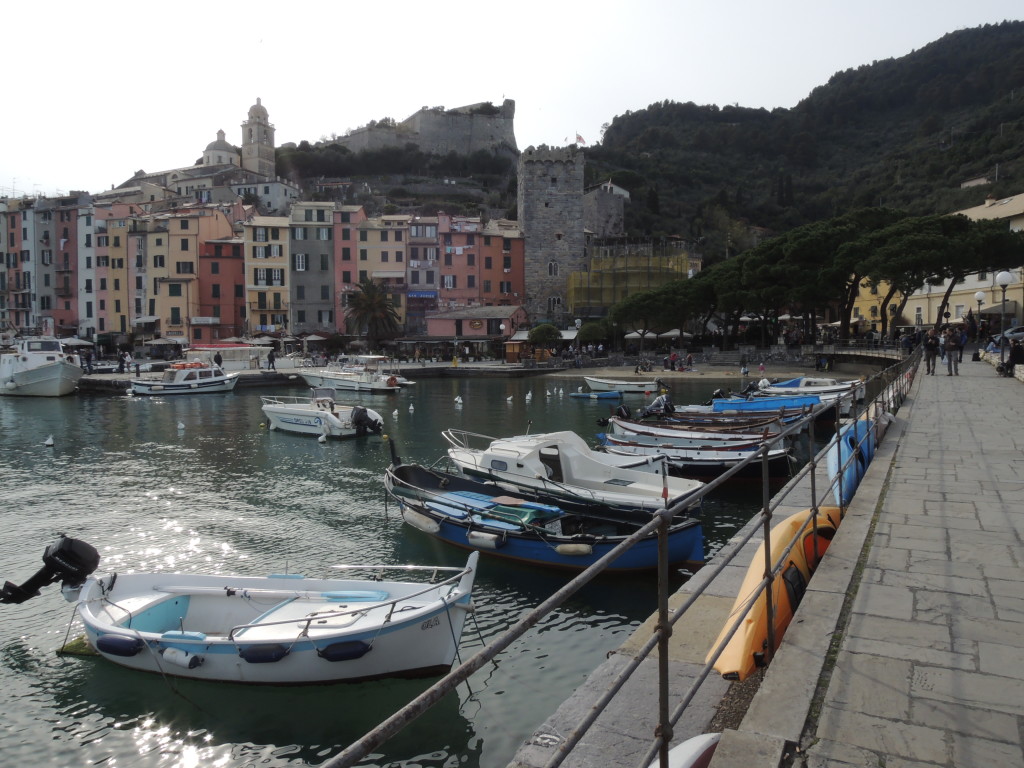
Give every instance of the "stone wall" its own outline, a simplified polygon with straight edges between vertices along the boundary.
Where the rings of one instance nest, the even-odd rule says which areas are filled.
[[[526,308],[532,323],[552,322],[559,328],[567,327],[569,309],[566,302],[566,282],[569,274],[583,269],[585,262],[584,216],[583,209],[584,169],[584,153],[575,145],[553,149],[543,145],[529,148],[520,155],[518,173],[518,220],[525,233],[525,252]]]

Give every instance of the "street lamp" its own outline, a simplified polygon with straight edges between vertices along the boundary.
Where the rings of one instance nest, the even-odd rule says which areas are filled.
[[[504,364],[505,362],[505,333],[506,327],[504,323],[499,324],[499,329],[501,336],[501,347],[500,351],[501,363]]]
[[[983,341],[980,334],[981,315],[982,307],[986,295],[984,291],[979,290],[974,295],[975,300],[977,301],[978,307],[977,327],[979,332],[977,333],[979,346],[980,349]]]
[[[1005,334],[1006,289],[1009,284],[1013,282],[1013,277],[1011,273],[1004,270],[996,275],[996,283],[1001,287],[1002,293],[1002,305],[1000,317],[1000,331],[1001,335],[1000,346],[1000,364],[1004,364],[1005,352],[1005,347],[1007,340]]]

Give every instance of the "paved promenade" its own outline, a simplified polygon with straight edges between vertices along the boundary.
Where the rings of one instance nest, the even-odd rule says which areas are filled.
[[[820,709],[814,707],[804,729],[802,744],[808,766],[1024,766],[1024,428],[1024,388],[1018,380],[997,376],[989,363],[968,361],[960,363],[960,375],[949,377],[942,366],[933,377],[920,374],[899,416],[904,425],[864,548],[863,566],[845,620],[838,628],[841,641],[834,668],[823,672]]]
[[[968,353],[957,376],[947,376],[943,365],[934,376],[925,376],[923,366],[867,472],[778,652],[736,729],[725,731],[711,768],[874,766],[890,768],[1024,766],[1024,388],[1021,381],[999,376],[988,362],[972,362]],[[656,725],[657,691],[653,657],[645,661],[563,765],[637,766]],[[726,615],[750,557],[741,552],[677,624],[670,643],[671,690],[678,694],[693,680]],[[543,766],[607,681],[630,657],[654,624],[650,619],[523,745],[510,765],[520,768]],[[675,728],[673,743],[715,728],[712,720],[719,706],[728,707],[728,684],[712,673]],[[677,606],[685,596],[686,586],[671,602]],[[706,573],[702,569],[688,584],[691,588]]]

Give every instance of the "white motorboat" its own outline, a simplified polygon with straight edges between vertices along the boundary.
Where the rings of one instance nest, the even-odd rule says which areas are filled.
[[[401,385],[398,376],[392,373],[384,375],[375,367],[368,367],[357,364],[344,364],[342,365],[332,365],[316,370],[301,370],[300,375],[310,387],[325,387],[337,390],[370,392],[371,393],[388,393],[400,391]],[[362,356],[367,359],[379,356]],[[381,361],[387,359],[380,356]]]
[[[450,428],[442,433],[450,445],[448,456],[464,475],[480,480],[487,480],[513,493],[528,494],[552,501],[562,508],[594,511],[598,505],[613,510],[654,510],[678,503],[701,489],[704,483],[682,478],[669,476],[662,456],[625,457],[594,450],[576,433],[567,431],[498,438]]]
[[[0,396],[30,396],[53,397],[67,395],[74,391],[84,373],[79,358],[54,337],[35,336],[15,338],[10,348],[0,350]]]
[[[207,363],[196,360],[192,362],[179,362],[171,364],[158,379],[131,379],[130,384],[130,392],[137,395],[159,395],[217,393],[231,392],[239,380],[239,372],[225,373],[221,367],[213,363]]]
[[[395,384],[401,387],[412,385],[417,383],[406,378],[402,373],[393,359],[382,355],[355,355],[342,360],[340,370],[346,373],[360,373],[369,372],[377,375],[380,380],[390,385]]]
[[[99,564],[99,554],[88,543],[63,537],[45,550],[44,568],[23,585],[5,584],[0,602],[17,604],[37,594],[39,587],[62,579],[66,598],[76,603],[90,645],[104,658],[127,668],[201,680],[257,684],[315,684],[396,676],[409,677],[445,673],[454,661],[467,613],[472,610],[471,593],[477,570],[478,553],[471,553],[465,567],[335,565],[342,575],[330,578],[307,578],[294,573],[267,577],[163,573],[112,573],[98,578],[91,576]]]
[[[614,391],[622,393],[631,393],[648,394],[662,390],[667,390],[666,385],[659,379],[640,381],[614,380],[596,377],[584,376],[584,380],[590,389],[595,392],[605,392]]]
[[[845,380],[839,380],[832,378],[801,376],[789,380],[772,382],[767,379],[761,379],[758,383],[758,390],[763,393],[774,395],[785,395],[822,394],[839,396],[852,393],[858,402],[864,401],[866,390],[863,379]]]
[[[339,404],[336,400],[336,391],[330,388],[312,388],[308,397],[288,396],[262,396],[262,410],[269,422],[269,428],[309,435],[342,438],[365,436],[370,433],[380,434],[383,427],[383,420],[377,412],[358,405]]]

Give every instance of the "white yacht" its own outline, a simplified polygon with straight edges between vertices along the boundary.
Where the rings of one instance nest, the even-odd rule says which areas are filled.
[[[16,337],[9,348],[0,349],[0,395],[11,396],[31,396],[54,397],[66,395],[74,391],[84,372],[81,366],[79,357],[64,346],[59,339],[46,336]]]

